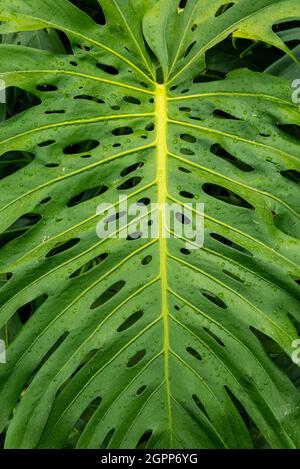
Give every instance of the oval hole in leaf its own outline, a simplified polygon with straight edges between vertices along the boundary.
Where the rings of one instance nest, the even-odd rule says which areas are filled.
[[[107,434],[104,439],[100,446],[100,449],[107,449],[112,439],[115,432],[115,429],[111,429]]]
[[[143,449],[147,448],[151,437],[153,432],[152,430],[148,430],[144,432],[144,433],[139,440],[136,446],[136,449]]]
[[[280,173],[283,177],[288,179],[293,182],[299,185],[300,183],[300,172],[296,170],[283,170],[285,171],[281,171]]]
[[[43,92],[53,92],[58,90],[58,87],[54,85],[48,84],[41,84],[36,86],[36,89]]]
[[[255,207],[253,206],[247,201],[237,194],[230,190],[221,186],[215,184],[209,183],[205,183],[202,187],[203,191],[210,196],[228,204],[248,209],[255,210]]]
[[[123,126],[125,127],[120,127],[113,130],[112,133],[113,135],[118,136],[130,135],[133,134],[133,130],[132,128],[128,126]]]
[[[0,156],[0,180],[15,173],[21,169],[27,166],[35,159],[35,155],[32,153],[20,151],[10,151],[5,153]]]
[[[225,345],[221,339],[209,329],[205,327],[203,327],[203,330],[209,335],[213,338],[213,340],[223,347],[225,347]]]
[[[86,100],[94,102],[98,104],[105,104],[105,101],[102,99],[97,98],[92,96],[84,95],[78,95],[73,98],[73,99],[78,100]]]
[[[137,390],[136,395],[139,396],[146,390],[147,386],[145,385],[142,386]]]
[[[119,326],[117,330],[118,332],[122,332],[128,329],[134,325],[144,314],[145,313],[141,310],[134,313],[128,318]]]
[[[191,173],[191,171],[186,168],[182,167],[177,168],[182,172],[187,173]]]
[[[79,276],[83,275],[101,263],[108,257],[108,253],[104,253],[102,254],[97,256],[72,273],[69,277],[70,278],[75,278]]]
[[[181,133],[180,138],[183,140],[190,143],[194,143],[198,140],[195,137],[189,134],[182,134]]]
[[[238,275],[231,272],[227,270],[223,269],[223,273],[228,276],[237,281],[241,283],[244,283],[244,279],[243,281]]]
[[[76,238],[69,240],[66,242],[59,243],[52,249],[47,253],[45,257],[48,258],[53,257],[66,251],[72,248],[77,245],[80,241],[80,238]]]
[[[227,238],[217,233],[210,233],[210,236],[214,239],[221,243],[230,247],[250,257],[253,257],[252,253],[245,248]]]
[[[193,394],[192,397],[193,400],[200,411],[210,420],[210,419],[204,406],[196,394]]]
[[[135,353],[128,361],[126,366],[128,367],[126,368],[130,368],[136,365],[143,359],[146,354],[146,350],[144,349],[142,349]]]
[[[142,232],[137,231],[132,233],[131,233],[127,236],[126,240],[129,241],[137,240],[141,238],[142,238],[143,234]]]
[[[42,142],[38,144],[38,147],[44,147],[52,145],[54,142],[55,144],[55,140],[48,140],[43,142]]]
[[[108,190],[108,187],[104,185],[99,185],[101,186],[96,186],[92,188],[84,190],[75,196],[71,198],[67,204],[67,207],[72,207],[92,199],[104,193]]]
[[[277,128],[279,129],[287,135],[299,141],[300,139],[300,126],[295,124],[276,124]]]
[[[94,140],[87,140],[73,144],[70,145],[64,148],[63,152],[68,155],[77,154],[87,152],[89,152],[94,149],[98,147],[100,144],[98,141]]]
[[[4,232],[0,234],[0,248],[4,247],[7,243],[23,235],[30,229],[36,225],[42,218],[41,214],[27,213],[18,218],[14,223],[7,228]]]
[[[208,290],[203,289],[199,290],[201,291],[202,295],[212,303],[223,309],[227,309],[227,305],[217,296],[213,293]]]
[[[219,7],[215,14],[215,17],[218,17],[222,15],[228,10],[236,4],[233,2],[229,2],[224,4]]]
[[[187,216],[182,214],[183,213],[177,212],[175,215],[176,218],[181,224],[186,225],[190,224],[191,222],[191,221]]]
[[[137,98],[130,96],[125,96],[124,95],[123,100],[128,103],[137,105],[141,105],[141,101]]]
[[[189,346],[189,347],[186,348],[186,351],[195,358],[200,361],[202,361],[203,360],[200,354],[193,348]]]
[[[48,296],[47,294],[43,294],[18,308],[17,313],[22,324],[24,325],[39,307],[47,300]]]
[[[140,162],[136,163],[127,167],[128,168],[123,169],[121,173],[120,172],[121,177],[124,177],[133,172],[137,170],[138,169],[142,168],[144,165],[144,163],[143,162]]]
[[[41,104],[42,101],[39,98],[27,91],[17,87],[7,87],[6,90],[6,118],[9,119],[25,111]]]
[[[186,191],[180,191],[179,193],[182,197],[190,199],[193,199],[194,197],[195,196],[191,193]]]
[[[141,182],[142,178],[137,176],[129,179],[125,182],[119,186],[118,185],[117,190],[127,190],[132,188],[136,186]]]
[[[119,73],[118,69],[111,65],[106,64],[102,63],[97,63],[97,68],[98,68],[104,72],[110,75],[118,75]]]
[[[121,289],[125,286],[126,282],[124,281],[118,281],[102,293],[93,303],[90,308],[90,309],[94,309],[110,300],[112,298],[118,293],[119,293]]]
[[[218,109],[217,109],[213,111],[213,116],[218,118],[232,120],[240,120],[240,119],[222,110]]]
[[[144,258],[143,259],[141,262],[142,265],[148,265],[152,260],[153,259],[151,255],[149,255]]]
[[[214,155],[219,157],[233,165],[239,169],[245,172],[250,172],[254,170],[254,168],[250,165],[232,155],[228,152],[219,144],[215,144],[211,146],[210,151]]]

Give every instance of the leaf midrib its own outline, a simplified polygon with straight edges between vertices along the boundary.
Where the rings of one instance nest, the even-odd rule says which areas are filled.
[[[161,290],[161,313],[163,318],[164,332],[164,372],[166,388],[166,394],[168,413],[168,419],[170,430],[170,444],[173,448],[172,414],[169,369],[169,352],[170,348],[169,325],[168,294],[167,261],[168,257],[166,235],[167,235],[166,214],[165,204],[167,203],[167,196],[168,192],[167,185],[167,165],[168,151],[167,138],[168,118],[167,105],[168,99],[165,85],[156,84],[155,112],[156,116],[157,152],[157,173],[158,195],[157,199],[159,214],[159,224],[158,228],[159,244],[160,266]]]

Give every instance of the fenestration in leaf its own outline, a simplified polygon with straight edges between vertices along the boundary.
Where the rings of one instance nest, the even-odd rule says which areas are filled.
[[[62,31],[69,39],[74,55],[55,54],[19,45],[0,45],[0,78],[10,87],[21,89],[35,97],[34,106],[1,123],[0,160],[17,151],[28,157],[16,171],[0,180],[1,205],[0,210],[1,239],[6,241],[0,252],[1,296],[0,328],[6,333],[8,362],[0,367],[0,431],[6,432],[5,448],[138,448],[248,448],[254,445],[254,435],[260,435],[267,447],[278,448],[300,448],[300,392],[266,349],[267,342],[278,352],[290,356],[300,317],[300,188],[300,144],[288,131],[290,125],[300,125],[299,107],[292,103],[289,81],[241,69],[228,75],[225,80],[202,82],[206,51],[230,35],[268,42],[287,52],[286,46],[272,30],[272,25],[284,19],[300,18],[299,0],[237,0],[227,9],[225,0],[137,0],[99,0],[105,15],[105,25],[99,25],[67,0],[0,0],[0,33],[52,28]],[[184,238],[163,238],[165,215],[161,208],[158,239],[98,239],[95,228],[102,215],[95,212],[100,202],[118,204],[120,194],[127,194],[130,201],[173,202],[184,204],[193,198],[205,204],[205,244],[201,249],[187,250]],[[20,218],[26,229],[13,239],[6,233],[18,225]],[[124,184],[134,176],[135,184]]]

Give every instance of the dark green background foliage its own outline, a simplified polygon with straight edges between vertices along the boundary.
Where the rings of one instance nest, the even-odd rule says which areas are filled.
[[[2,445],[8,448],[300,448],[300,368],[291,361],[292,342],[299,337],[300,311],[300,119],[299,106],[291,101],[291,81],[300,77],[300,0],[114,0],[0,0],[0,78],[6,82],[7,103],[0,106],[0,333],[7,346],[7,364],[0,364],[0,428]],[[95,211],[101,202],[118,203],[119,195],[126,195],[134,202],[205,202],[205,243],[202,249],[187,249],[184,238],[148,239],[128,235],[128,239],[98,239],[95,225],[107,215]],[[135,219],[131,216],[129,229],[134,234]]]

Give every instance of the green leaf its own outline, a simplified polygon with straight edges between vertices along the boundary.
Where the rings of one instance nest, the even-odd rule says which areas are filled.
[[[299,107],[292,102],[290,83],[281,78],[244,70],[233,71],[224,80],[204,81],[205,53],[229,35],[264,41],[289,52],[271,27],[282,19],[299,17],[299,0],[236,0],[230,7],[221,0],[154,1],[100,0],[107,21],[101,26],[67,0],[0,0],[0,33],[52,28],[67,35],[74,55],[18,45],[0,44],[0,77],[10,90],[23,90],[31,99],[26,110],[13,109],[13,115],[1,123],[0,158],[0,243],[1,312],[0,323],[7,346],[7,363],[0,366],[0,432],[6,432],[5,448],[248,448],[255,447],[300,448],[298,369],[291,361],[294,340],[299,337],[300,299],[300,187]],[[130,203],[145,201],[161,204],[158,209],[158,237],[134,237],[141,215],[128,216],[129,237],[97,237],[97,224],[108,219],[102,203],[114,204],[123,218],[118,198],[126,194]],[[193,202],[205,203],[204,247],[172,232],[166,239],[166,203],[184,204]],[[196,216],[194,207],[189,222]]]

